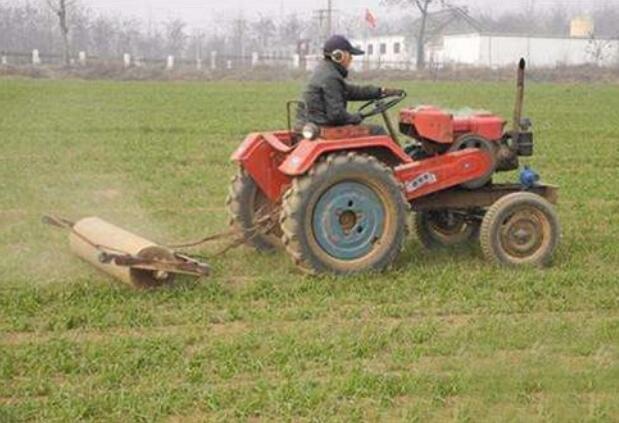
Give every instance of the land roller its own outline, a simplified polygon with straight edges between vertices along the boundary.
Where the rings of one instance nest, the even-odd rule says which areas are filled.
[[[182,274],[200,277],[210,274],[210,269],[208,265],[176,252],[170,248],[162,246],[118,227],[97,217],[90,217],[74,222],[54,216],[44,216],[44,222],[68,230],[70,247],[73,253],[109,275],[134,288],[154,288],[171,283],[177,274]]]
[[[520,60],[517,74],[517,93],[512,126],[508,130],[506,120],[490,112],[476,112],[460,115],[432,106],[405,107],[399,111],[398,134],[387,112],[403,101],[407,93],[387,96],[365,103],[359,110],[364,119],[381,115],[388,133],[374,136],[366,124],[324,128],[309,123],[300,131],[291,129],[291,101],[288,105],[288,128],[282,131],[250,133],[233,154],[238,170],[231,183],[227,200],[231,230],[178,246],[164,247],[121,229],[98,218],[86,218],[75,223],[49,216],[47,222],[69,229],[71,248],[78,256],[133,287],[152,287],[169,283],[177,273],[203,277],[209,273],[208,265],[179,252],[179,247],[190,248],[218,239],[234,238],[222,253],[244,242],[261,251],[285,250],[300,270],[313,274],[349,274],[387,269],[396,263],[410,229],[406,223],[412,219],[414,233],[425,248],[452,247],[478,241],[485,259],[493,263],[508,266],[545,266],[551,263],[560,238],[560,226],[555,208],[559,188],[539,182],[539,175],[527,166],[522,170],[520,160],[533,155],[534,143],[530,120],[522,117],[526,62]],[[519,180],[512,183],[493,183],[493,177],[499,172],[513,171],[521,169]],[[399,140],[400,135],[409,138],[404,147]]]

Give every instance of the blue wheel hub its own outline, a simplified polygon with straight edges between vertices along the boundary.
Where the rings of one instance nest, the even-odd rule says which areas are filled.
[[[312,221],[312,228],[316,239],[321,248],[334,258],[342,260],[353,260],[363,257],[372,251],[375,243],[383,234],[385,222],[385,211],[384,206],[378,195],[371,189],[365,185],[355,182],[342,182],[331,187],[323,194],[315,206]]]

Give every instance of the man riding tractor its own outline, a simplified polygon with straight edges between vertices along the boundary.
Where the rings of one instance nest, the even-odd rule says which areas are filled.
[[[363,117],[361,113],[348,113],[347,106],[347,101],[366,101],[379,99],[383,97],[403,94],[403,90],[376,87],[371,85],[363,86],[358,86],[347,83],[346,79],[354,56],[366,54],[362,50],[353,46],[348,39],[340,35],[333,35],[325,43],[323,47],[324,59],[314,71],[303,93],[301,105],[298,110],[298,119],[296,127],[299,133],[305,124],[311,123],[321,127],[334,127],[348,125],[358,125],[362,123]],[[368,125],[371,135],[386,135],[384,128],[378,125]]]
[[[287,102],[288,124],[287,129],[249,133],[231,157],[239,166],[230,186],[227,202],[232,225],[242,231],[245,240],[260,251],[283,247],[298,267],[306,272],[346,274],[385,269],[395,262],[405,242],[409,210],[415,210],[414,229],[423,245],[429,248],[458,245],[477,237],[488,260],[511,266],[549,264],[558,242],[561,229],[553,207],[557,198],[557,188],[521,178],[521,183],[493,183],[492,178],[498,172],[519,169],[519,158],[533,155],[533,134],[527,119],[522,119],[525,61],[519,61],[516,103],[512,128],[506,128],[507,120],[488,112],[477,112],[461,116],[433,106],[406,107],[399,111],[399,133],[410,139],[412,150],[403,147],[387,112],[406,98],[404,91],[350,85],[345,80],[353,55],[363,54],[342,36],[333,36],[324,46],[325,59],[315,71],[304,93],[296,128],[291,128],[290,105],[299,102]],[[365,119],[382,114],[386,129],[359,124]],[[366,100],[356,113],[347,112],[347,101]]]

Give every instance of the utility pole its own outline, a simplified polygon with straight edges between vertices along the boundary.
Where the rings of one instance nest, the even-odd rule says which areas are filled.
[[[197,30],[194,34],[195,40],[195,50],[196,60],[200,67],[201,66],[202,60],[202,44],[204,36],[204,34],[201,30]]]
[[[332,30],[333,26],[332,23],[333,13],[332,0],[328,0],[327,13],[327,37],[328,37],[332,34]]]
[[[147,25],[148,37],[151,37],[153,33],[153,11],[151,3],[147,3],[147,9],[148,21]]]
[[[238,54],[240,60],[242,63],[245,53],[245,48],[244,43],[245,31],[247,24],[244,18],[241,16],[234,21],[234,33],[236,45],[236,54]]]
[[[334,29],[333,20],[334,15],[333,0],[327,0],[327,8],[318,9],[314,11],[314,18],[318,21],[319,33],[320,41],[322,42],[332,35],[333,29]]]

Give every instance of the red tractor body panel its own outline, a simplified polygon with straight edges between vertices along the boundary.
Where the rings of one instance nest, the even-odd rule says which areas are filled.
[[[277,201],[290,185],[292,177],[301,175],[307,172],[322,155],[339,151],[357,151],[371,148],[373,152],[380,151],[389,154],[393,162],[400,164],[411,163],[412,159],[387,136],[366,136],[350,139],[340,138],[341,134],[336,138],[332,139],[319,138],[313,141],[303,140],[294,147],[290,146],[290,134],[285,131],[268,133],[253,133],[248,135],[232,156],[232,160],[238,162],[252,177],[264,193],[273,201]]]
[[[477,149],[466,149],[395,167],[395,177],[404,184],[404,194],[408,200],[413,200],[435,192],[459,185],[465,182],[479,178],[488,173],[494,163],[488,153]]]
[[[249,135],[232,155],[232,159],[240,164],[251,176],[260,188],[272,201],[277,202],[289,187],[293,178],[307,173],[321,156],[340,151],[363,151],[388,153],[392,162],[396,160],[398,164],[394,168],[396,178],[404,184],[405,196],[410,200],[460,184],[480,177],[487,173],[492,166],[492,160],[486,152],[476,149],[467,149],[415,162],[388,136],[367,136],[350,139],[332,139],[302,140],[293,148],[290,144],[290,136],[286,131],[269,133],[254,133]]]
[[[370,149],[386,151],[400,163],[408,163],[413,161],[389,136],[380,135],[382,136],[367,136],[351,139],[326,140],[320,138],[314,141],[306,140],[301,141],[294,150],[279,167],[280,171],[287,175],[294,176],[302,175],[308,171],[320,156],[328,153],[340,151],[357,151]]]
[[[287,175],[281,172],[278,168],[292,149],[289,144],[290,138],[288,132],[276,132],[272,133],[253,133],[247,136],[240,146],[232,155],[232,160],[238,162],[252,177],[256,183],[269,199],[277,202],[281,196],[291,183],[291,178]]]
[[[502,138],[506,121],[499,117],[490,113],[480,112],[467,116],[457,116],[438,108],[430,106],[420,106],[422,107],[403,109],[400,113],[400,123],[412,125],[413,133],[416,138],[421,138],[442,144],[450,144],[456,141],[459,136],[466,134],[475,134],[492,141],[497,141]]]

